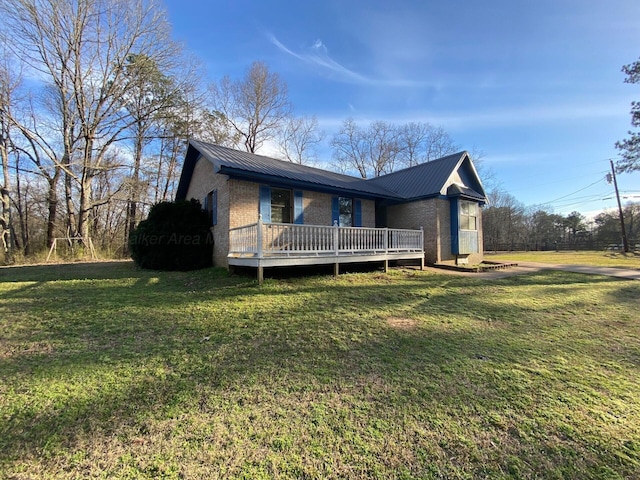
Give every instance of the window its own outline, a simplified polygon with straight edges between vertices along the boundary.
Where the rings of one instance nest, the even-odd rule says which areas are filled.
[[[217,224],[217,190],[213,190],[208,193],[204,199],[203,209],[208,212],[211,223],[213,226]]]
[[[477,211],[478,205],[474,202],[464,201],[460,201],[460,230],[470,230],[474,231],[477,230]]]
[[[358,199],[354,199],[347,197],[340,197],[336,196],[332,198],[332,224],[336,223],[340,226],[345,227],[362,227],[362,200]]]
[[[271,191],[271,222],[276,223],[291,223],[291,190],[272,188]]]
[[[349,227],[353,226],[353,199],[344,197],[339,197],[339,226]]]
[[[294,191],[286,189],[273,188],[267,185],[261,185],[259,188],[259,213],[264,223],[289,223],[304,224],[304,205],[303,192],[298,190]]]

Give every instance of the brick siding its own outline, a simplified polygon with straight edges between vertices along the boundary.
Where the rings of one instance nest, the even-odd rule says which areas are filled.
[[[186,198],[195,198],[202,202],[206,195],[214,189],[218,190],[217,225],[212,228],[214,239],[214,265],[228,268],[229,229],[257,222],[259,213],[259,183],[230,179],[227,175],[215,174],[211,162],[201,157],[196,164]],[[417,201],[388,207],[387,212],[388,226],[391,228],[424,229],[425,260],[429,263],[451,261],[455,259],[451,252],[450,217],[450,205],[448,200],[437,198]],[[304,224],[331,225],[333,195],[303,190]],[[362,221],[364,227],[375,227],[375,201],[362,199]],[[474,264],[482,261],[482,209],[478,209],[478,237],[479,253],[469,255],[468,262]]]

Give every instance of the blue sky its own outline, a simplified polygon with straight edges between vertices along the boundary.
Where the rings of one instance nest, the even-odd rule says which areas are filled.
[[[216,81],[225,74],[239,78],[254,60],[264,61],[288,83],[290,96],[298,115],[315,115],[329,139],[348,116],[364,124],[375,119],[397,122],[421,121],[443,126],[462,149],[483,151],[483,165],[492,170],[503,188],[527,205],[548,203],[558,214],[576,210],[586,213],[615,206],[613,187],[604,181],[610,159],[618,156],[613,144],[630,130],[630,102],[640,99],[640,86],[623,83],[622,66],[640,58],[640,0],[436,1],[331,1],[167,1],[166,5],[175,36],[203,61],[209,78]],[[640,201],[640,173],[618,175],[620,190],[631,200]],[[321,155],[329,162],[331,150],[327,146]]]

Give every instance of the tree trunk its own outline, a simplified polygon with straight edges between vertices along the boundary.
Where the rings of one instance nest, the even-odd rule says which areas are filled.
[[[73,194],[72,183],[73,179],[69,173],[65,172],[65,198],[67,213],[66,226],[67,224],[67,234],[69,237],[73,237],[77,235],[76,224],[76,214],[75,207],[73,203]]]
[[[77,229],[77,233],[81,238],[83,243],[87,242],[90,236],[90,218],[93,205],[92,204],[92,177],[84,173],[80,187],[80,200]]]
[[[0,135],[0,156],[2,164],[3,174],[3,183],[0,189],[0,200],[2,204],[2,209],[0,213],[0,233],[2,240],[2,247],[5,253],[5,259],[9,261],[12,253],[11,218],[11,206],[9,193],[10,189],[9,163],[8,140],[4,131]]]
[[[143,143],[144,139],[139,132],[135,139],[134,168],[132,178],[132,188],[127,207],[127,216],[125,224],[124,253],[128,255],[129,251],[128,245],[130,233],[134,230],[136,226],[137,206],[140,176],[140,168],[142,156]]]
[[[48,179],[49,189],[47,201],[48,203],[48,212],[47,227],[46,242],[48,249],[52,246],[55,234],[55,227],[57,218],[58,198],[57,187],[60,174],[60,169],[56,166],[54,175]]]

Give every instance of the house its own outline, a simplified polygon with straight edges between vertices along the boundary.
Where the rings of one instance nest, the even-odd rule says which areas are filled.
[[[389,260],[429,262],[480,263],[483,251],[481,209],[487,196],[468,152],[461,152],[372,179],[363,179],[192,140],[188,147],[175,200],[198,198],[211,216],[214,239],[214,264],[223,267],[244,266],[257,267],[260,280],[265,267],[333,263],[337,275],[339,263],[381,261],[388,265]]]

